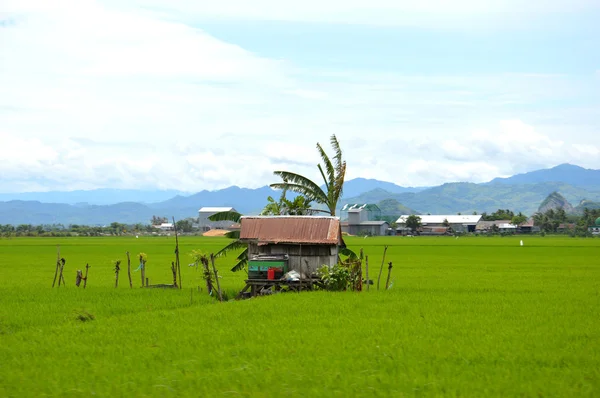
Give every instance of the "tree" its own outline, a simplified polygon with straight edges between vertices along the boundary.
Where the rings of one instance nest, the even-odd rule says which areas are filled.
[[[517,215],[513,216],[511,220],[511,224],[517,227],[519,227],[524,223],[527,221],[527,217],[521,213],[520,213]]]
[[[284,189],[278,202],[275,201],[273,197],[269,196],[267,199],[269,203],[265,207],[261,213],[261,215],[310,215],[316,211],[311,208],[311,202],[305,197],[301,195],[296,196],[293,200],[286,199],[286,190]]]
[[[421,217],[420,217],[416,215],[411,215],[409,216],[408,216],[405,223],[407,228],[409,228],[414,232],[422,225],[421,222]]]
[[[168,221],[168,219],[166,217],[162,217],[154,215],[153,214],[151,221],[151,225],[159,225],[163,223],[167,223]]]
[[[193,227],[193,223],[192,220],[188,219],[183,219],[185,220],[180,220],[176,222],[176,227],[179,232],[185,232],[183,233],[192,232]]]
[[[332,135],[330,141],[335,153],[332,159],[328,156],[319,143],[316,146],[323,163],[317,165],[325,184],[325,190],[308,178],[298,174],[286,171],[275,171],[274,174],[282,179],[283,183],[276,183],[269,185],[273,188],[293,191],[298,193],[305,197],[309,202],[313,201],[325,205],[328,209],[323,211],[335,217],[337,204],[342,195],[346,169],[346,163],[342,158],[342,152],[338,142],[336,136]]]
[[[245,269],[248,262],[248,250],[247,245],[240,240],[240,231],[230,231],[225,234],[225,237],[232,239],[232,242],[227,245],[214,255],[217,257],[226,256],[227,253],[238,250],[243,249],[236,259],[236,263],[230,271],[236,272]],[[242,215],[240,213],[232,211],[227,211],[216,213],[207,218],[211,221],[231,221],[235,223],[240,223]]]

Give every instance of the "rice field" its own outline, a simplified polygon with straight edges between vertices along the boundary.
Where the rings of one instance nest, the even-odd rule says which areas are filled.
[[[140,251],[148,255],[147,274],[151,283],[170,283],[175,244],[173,237],[63,238],[14,238],[0,241],[0,397],[137,396],[178,396],[277,397],[281,396],[458,397],[586,397],[600,396],[600,239],[549,237],[472,237],[450,238],[416,237],[346,238],[348,246],[369,255],[370,277],[376,281],[384,245],[389,245],[386,261],[393,261],[392,286],[386,291],[342,292],[288,293],[242,301],[217,302],[202,289],[201,272],[188,265],[192,249],[212,253],[227,243],[225,238],[181,237],[180,242],[183,290],[142,289],[139,272],[132,272],[134,288],[129,288],[125,251],[132,253],[132,269],[137,268],[136,256]],[[231,297],[243,287],[244,273],[229,273],[234,256],[217,260],[222,286]],[[52,289],[57,245],[66,261],[65,272],[66,286]],[[75,272],[90,263],[87,289],[75,287]],[[113,260],[122,260],[119,287],[115,289]]]

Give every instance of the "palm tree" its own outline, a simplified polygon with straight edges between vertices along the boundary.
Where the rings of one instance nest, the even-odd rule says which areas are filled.
[[[240,249],[244,249],[238,256],[236,259],[236,263],[231,271],[236,272],[246,268],[248,261],[248,248],[246,244],[240,240],[240,231],[230,231],[225,234],[226,238],[235,239],[215,254],[215,257],[221,257],[232,251],[235,251]],[[231,221],[235,223],[240,223],[242,215],[240,213],[232,211],[217,212],[207,218],[211,221]]]
[[[312,215],[317,210],[311,209],[311,201],[302,195],[297,196],[292,200],[286,199],[286,189],[284,189],[278,202],[271,196],[267,197],[268,203],[260,214],[263,215]]]
[[[317,149],[324,165],[318,164],[318,168],[325,183],[325,190],[311,180],[301,175],[295,173],[284,171],[275,171],[274,174],[282,178],[283,182],[271,184],[271,188],[289,190],[302,194],[309,202],[312,201],[325,205],[328,210],[320,210],[335,216],[337,204],[343,193],[343,187],[346,169],[346,163],[342,158],[342,152],[338,142],[336,136],[332,135],[330,141],[335,153],[332,159],[328,156],[319,143],[317,143]]]

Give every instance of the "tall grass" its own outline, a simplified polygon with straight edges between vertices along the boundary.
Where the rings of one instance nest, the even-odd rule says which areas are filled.
[[[28,238],[0,240],[0,396],[233,396],[256,397],[291,396],[599,396],[600,380],[600,239],[526,238],[521,248],[518,238],[347,238],[347,242],[354,250],[363,247],[370,260],[370,278],[377,274],[384,245],[390,245],[386,259],[394,264],[391,290],[356,293],[290,293],[242,301],[217,302],[202,290],[201,272],[186,266],[185,256],[193,249],[214,252],[224,244],[224,239],[183,237],[181,244],[183,290],[141,289],[134,272],[134,290],[128,287],[124,251],[148,253],[148,276],[154,284],[171,282],[170,265],[174,258],[174,240],[166,238]],[[234,256],[217,261],[224,289],[232,296],[243,287],[244,274],[229,272]],[[65,270],[66,287],[51,289],[57,243],[67,261]],[[87,289],[74,287],[75,270],[91,264]],[[114,289],[114,259],[122,259],[119,289]]]

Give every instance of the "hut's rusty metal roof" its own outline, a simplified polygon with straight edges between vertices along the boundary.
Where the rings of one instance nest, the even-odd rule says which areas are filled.
[[[259,243],[283,243],[306,244],[344,245],[341,233],[340,219],[334,217],[312,216],[246,216],[241,218],[241,226],[240,239],[247,241],[256,241]]]

